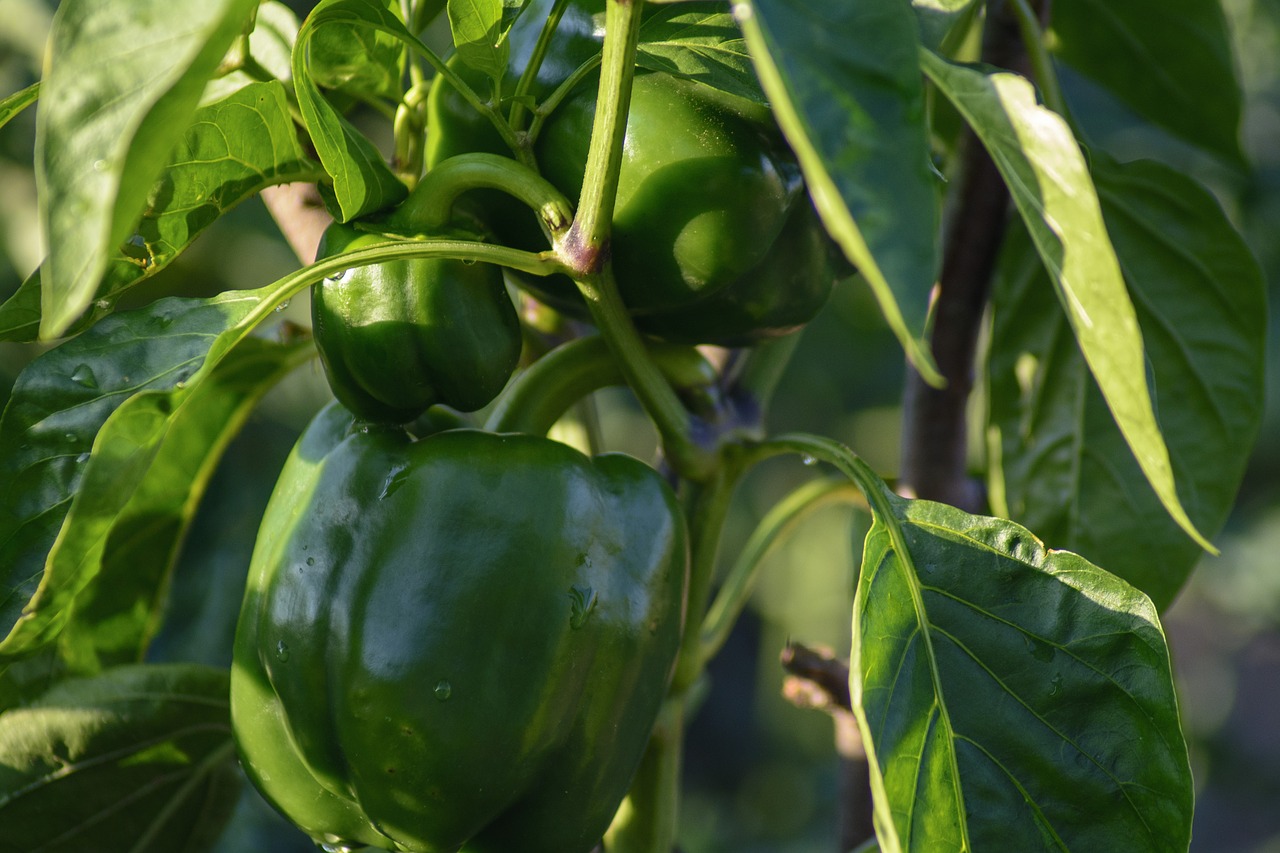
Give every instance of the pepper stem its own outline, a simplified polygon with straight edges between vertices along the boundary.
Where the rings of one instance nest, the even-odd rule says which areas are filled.
[[[625,378],[617,362],[610,358],[609,346],[599,335],[575,339],[558,347],[536,361],[513,381],[498,399],[486,424],[486,430],[493,432],[516,432],[543,436],[575,404],[597,390],[625,383]],[[648,352],[667,380],[687,396],[704,398],[715,393],[716,374],[714,370],[695,348],[655,343]]]
[[[573,216],[571,204],[552,184],[528,167],[510,158],[492,154],[473,152],[456,155],[444,160],[429,171],[385,223],[387,229],[430,234],[445,229],[452,217],[452,208],[458,197],[469,190],[483,188],[502,190],[523,202],[535,211],[553,244],[567,231]]]

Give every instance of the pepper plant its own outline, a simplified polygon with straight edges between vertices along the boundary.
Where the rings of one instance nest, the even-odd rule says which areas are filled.
[[[1240,172],[1240,98],[1223,13],[1215,0],[1104,6],[1082,0],[867,0],[829,4],[763,0],[322,0],[296,13],[276,0],[62,0],[54,14],[42,79],[0,100],[0,126],[33,111],[43,262],[0,307],[0,336],[33,347],[0,419],[0,850],[209,850],[218,842],[245,776],[280,813],[325,849],[667,853],[677,846],[684,733],[708,690],[706,672],[745,606],[765,555],[799,520],[839,503],[869,519],[853,599],[846,702],[865,752],[873,832],[848,841],[870,851],[1187,850],[1193,784],[1161,617],[1226,520],[1261,418],[1265,299],[1258,267],[1213,193],[1165,164],[1108,151],[1089,140],[1091,100],[1059,79],[1085,80],[1150,125]],[[249,415],[293,373],[322,370],[334,395],[296,443],[260,523],[230,669],[152,661],[148,649],[167,618],[166,593],[212,474]],[[799,339],[833,290],[867,292],[908,363],[900,471],[878,471],[832,436],[770,429],[770,403]],[[226,213],[260,195],[302,262],[284,277],[202,297],[164,292],[162,272]],[[725,521],[751,470],[784,456],[809,477],[740,542]],[[592,412],[598,390],[628,388],[658,436],[654,458],[630,458]],[[310,299],[311,329],[280,313],[291,301]],[[316,192],[315,205],[293,204],[284,186]]]

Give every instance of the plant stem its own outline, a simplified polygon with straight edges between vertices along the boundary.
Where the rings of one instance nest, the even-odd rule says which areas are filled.
[[[537,77],[538,72],[550,46],[553,35],[568,5],[568,0],[556,0],[540,33],[524,72],[517,84],[513,97],[513,103],[509,117],[510,126],[518,132],[523,129],[524,115],[526,110],[525,99]]]
[[[607,0],[606,27],[599,91],[581,194],[573,224],[558,246],[562,260],[574,270],[572,274],[596,324],[618,362],[628,383],[657,428],[667,458],[680,475],[693,481],[710,477],[719,463],[714,449],[699,444],[698,426],[648,355],[646,347],[620,297],[609,258],[612,218],[621,166],[642,6],[638,0]]]
[[[1006,229],[1010,196],[1001,174],[971,132],[966,132],[962,146],[958,201],[950,219],[941,274],[935,297],[931,342],[935,360],[947,383],[943,388],[931,387],[910,367],[904,397],[904,425],[901,486],[905,494],[947,503],[972,512],[982,511],[985,501],[980,485],[968,477],[968,400],[975,383],[975,362],[982,325],[998,255]],[[985,34],[983,61],[1006,69],[1024,70],[1027,60],[1016,7],[1018,0],[1010,0],[992,11]]]
[[[570,340],[538,359],[512,382],[496,402],[485,428],[494,432],[519,432],[542,436],[576,403],[599,389],[625,383],[625,378],[617,362],[611,358],[608,345],[599,335]],[[694,348],[662,344],[654,344],[649,355],[657,364],[665,377],[676,387],[691,394],[701,394],[716,381],[714,370]]]
[[[703,653],[702,626],[708,603],[719,552],[720,537],[727,516],[732,493],[744,469],[739,455],[727,454],[726,459],[710,481],[692,487],[685,503],[689,508],[689,527],[692,532],[689,590],[687,595],[686,625],[670,691],[673,697],[682,698],[701,677],[705,661]]]
[[[720,587],[716,597],[703,620],[701,631],[702,663],[704,667],[725,643],[750,594],[761,565],[779,543],[809,516],[829,506],[844,505],[866,507],[866,502],[856,487],[845,479],[813,480],[798,488],[773,507],[756,527]]]
[[[599,269],[609,240],[623,150],[639,34],[640,19],[644,4],[638,0],[608,0],[606,6],[605,35],[598,96],[582,191],[577,208],[578,214],[570,240],[591,254],[592,262],[586,265],[587,270]]]

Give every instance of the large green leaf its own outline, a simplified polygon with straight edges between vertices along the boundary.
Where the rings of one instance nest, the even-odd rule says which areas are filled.
[[[307,156],[298,140],[284,86],[279,82],[249,83],[220,100],[199,109],[179,142],[169,165],[153,188],[145,210],[131,237],[113,251],[92,304],[76,328],[108,312],[123,292],[165,268],[220,216],[266,187],[293,181],[312,181],[324,175],[321,167]],[[37,270],[0,309],[0,340],[34,340],[39,330],[41,277]]]
[[[1243,163],[1239,134],[1243,98],[1235,72],[1231,37],[1220,0],[1059,0],[1053,4],[1051,49],[1073,68],[1096,81],[1139,114],[1233,163]]]
[[[1189,513],[1199,528],[1211,535],[1221,528],[1231,507],[1262,416],[1266,321],[1265,285],[1257,264],[1213,196],[1191,179],[1153,161],[1121,165],[1095,155],[1094,172],[1105,218],[1136,307],[1146,346],[1156,412]],[[1201,550],[1174,523],[1144,480],[1084,361],[1025,233],[1014,233],[1002,259],[994,301],[994,322],[988,367],[992,431],[992,492],[998,511],[1031,527],[1047,540],[1097,561],[1146,591],[1160,608],[1168,605],[1200,557]]]
[[[77,535],[64,537],[46,572],[72,571],[86,574],[87,568],[99,563],[98,574],[86,590],[75,597],[70,621],[60,640],[67,663],[74,671],[91,672],[105,666],[140,661],[159,623],[169,585],[169,577],[206,486],[224,450],[260,398],[294,368],[316,353],[308,338],[287,344],[251,337],[235,348],[175,411],[154,459],[123,510],[110,503],[107,516],[96,519],[73,513],[67,524]]]
[[[248,23],[258,0],[209,0],[199,3],[174,3],[169,0],[131,0],[125,3],[103,3],[98,0],[63,0],[55,14],[37,124],[36,163],[42,225],[50,251],[44,265],[41,337],[52,338],[62,333],[92,301],[111,253],[126,239],[143,210],[149,190],[187,128],[207,81],[212,77],[232,41]]]
[[[641,67],[696,81],[763,106],[766,102],[754,70],[744,37],[733,16],[722,3],[693,2],[668,6],[646,16],[640,30],[637,63]]]
[[[131,851],[135,853],[198,853],[212,848],[239,797],[240,784],[229,716],[227,672],[188,664],[120,666],[94,678],[63,681],[34,703],[0,712],[0,822],[6,829],[0,837],[0,853],[85,853],[89,851]]]
[[[883,851],[1127,851],[1185,851],[1190,840],[1193,788],[1165,640],[1154,606],[1139,590],[1074,554],[1048,550],[1027,530],[1006,520],[973,516],[943,504],[903,500],[883,488],[871,498],[875,519],[866,541],[854,608],[851,692],[870,761],[877,837]]]
[[[0,505],[0,626],[14,626],[9,638],[0,643],[0,655],[17,653],[50,636],[61,625],[72,599],[96,574],[97,564],[68,560],[55,572],[45,572],[48,557],[75,497],[80,494],[79,514],[97,519],[121,510],[146,471],[173,410],[189,392],[188,387],[217,336],[245,321],[261,303],[261,293],[238,291],[208,300],[164,299],[140,311],[111,315],[80,335],[38,357],[19,375],[0,423],[0,480],[8,484]],[[67,557],[84,556],[74,537]]]
[[[828,230],[872,288],[888,322],[916,367],[931,381],[942,381],[922,340],[930,295],[937,274],[939,206],[926,129],[924,92],[920,74],[918,25],[909,4],[894,0],[869,0],[857,3],[816,4],[799,0],[732,0],[757,72],[785,135],[800,159],[811,193]]]
[[[384,4],[371,0],[320,0],[299,30],[292,58],[293,78],[301,114],[321,162],[332,179],[337,218],[344,221],[391,207],[407,195],[407,189],[391,171],[378,148],[322,95],[310,71],[313,36],[324,27],[336,27],[341,33],[361,29],[385,34],[424,53],[430,52]]]
[[[1179,497],[1170,460],[1151,402],[1141,330],[1108,234],[1085,158],[1064,119],[1037,104],[1033,87],[1019,75],[951,64],[928,52],[921,52],[926,73],[971,126],[1000,171],[1069,318],[1071,328],[1119,428],[1166,510],[1202,547],[1213,549],[1188,516]]]

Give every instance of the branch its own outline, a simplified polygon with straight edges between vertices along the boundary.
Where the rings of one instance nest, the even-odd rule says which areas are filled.
[[[332,219],[325,208],[315,184],[292,183],[267,188],[262,191],[261,198],[267,209],[296,255],[304,265],[314,262],[319,241]]]
[[[948,230],[942,270],[935,296],[931,342],[936,362],[947,383],[943,389],[932,388],[910,367],[904,397],[904,426],[901,487],[907,495],[948,503],[970,512],[981,512],[986,502],[981,485],[967,475],[968,438],[967,403],[974,384],[975,357],[994,270],[1008,220],[1009,194],[1000,173],[972,132],[966,131],[961,147],[963,152],[959,196]],[[1027,54],[1015,11],[1004,3],[990,10],[982,57],[985,63],[1029,74]],[[1034,4],[1042,20],[1047,18],[1050,0],[1038,0]]]

